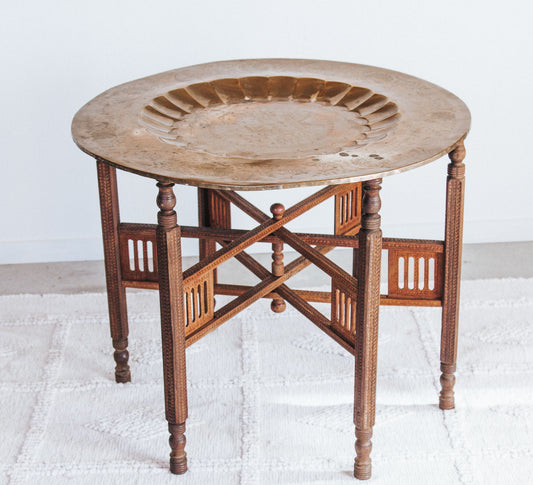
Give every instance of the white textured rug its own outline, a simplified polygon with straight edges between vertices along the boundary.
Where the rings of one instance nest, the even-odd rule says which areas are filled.
[[[271,314],[267,301],[258,303],[188,349],[189,397],[188,443],[189,474],[172,477],[167,469],[168,447],[164,410],[157,295],[153,292],[129,294],[131,384],[115,385],[104,294],[24,296],[0,296],[0,483],[73,484],[322,484],[353,483],[354,431],[352,420],[354,358],[292,309],[280,315]],[[438,410],[440,309],[382,308],[380,327],[377,421],[374,431],[373,484],[533,484],[533,280],[523,279],[467,281],[463,283],[459,359],[456,390],[456,410],[445,412]]]

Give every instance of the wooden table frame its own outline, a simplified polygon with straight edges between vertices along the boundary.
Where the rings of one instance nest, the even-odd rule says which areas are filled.
[[[159,208],[157,225],[120,223],[116,170],[104,160],[97,158],[97,165],[110,322],[117,382],[128,382],[131,378],[128,360],[128,326],[125,287],[159,289],[160,300],[166,416],[170,434],[170,471],[179,475],[187,470],[185,427],[187,417],[186,348],[260,298],[272,299],[272,311],[283,311],[287,301],[355,357],[354,416],[356,443],[354,477],[367,480],[371,474],[371,439],[375,416],[378,315],[380,305],[442,306],[441,373],[440,409],[454,408],[454,374],[456,366],[464,188],[464,146],[461,140],[449,154],[444,241],[382,238],[379,215],[381,179],[349,184],[327,186],[286,210],[280,203],[271,207],[272,217],[268,216],[233,191],[198,188],[199,227],[180,227],[177,223],[173,183],[158,182],[157,204]],[[292,233],[284,225],[330,197],[335,197],[335,235]],[[332,278],[331,292],[291,290],[285,282],[310,264],[314,264]],[[255,286],[234,285],[218,283],[216,267],[233,257],[262,280]],[[201,260],[183,273],[181,262],[181,237],[199,239]],[[346,272],[324,255],[336,247],[354,248],[353,275]],[[256,242],[272,243],[273,261],[271,270],[266,269],[244,250]],[[259,223],[250,231],[231,229],[230,204],[239,208]],[[380,295],[381,250],[388,250],[388,295]],[[283,263],[283,244],[290,246],[302,255],[287,265]],[[309,302],[331,303],[331,315],[329,319],[315,309]],[[215,310],[214,298],[216,294],[236,296],[231,302]]]

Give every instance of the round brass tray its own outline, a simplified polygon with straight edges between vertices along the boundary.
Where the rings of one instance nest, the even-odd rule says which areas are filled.
[[[241,190],[255,190],[344,183],[383,177],[428,163],[447,153],[467,134],[470,124],[470,114],[464,103],[451,93],[431,83],[402,73],[369,66],[328,61],[284,59],[259,59],[217,62],[173,70],[120,85],[101,94],[81,108],[72,122],[72,136],[81,149],[120,168],[157,179],[205,187]]]

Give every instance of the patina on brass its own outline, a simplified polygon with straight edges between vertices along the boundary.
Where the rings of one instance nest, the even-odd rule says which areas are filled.
[[[448,91],[420,79],[401,73],[369,66],[318,60],[263,59],[218,62],[177,69],[124,84],[108,90],[85,105],[75,116],[72,126],[73,138],[81,149],[122,169],[163,180],[209,188],[256,190],[354,182],[391,175],[429,162],[449,152],[469,130],[470,114],[463,102]]]

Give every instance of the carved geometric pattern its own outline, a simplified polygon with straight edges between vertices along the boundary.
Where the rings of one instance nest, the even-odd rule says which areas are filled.
[[[346,192],[335,195],[335,223],[334,234],[339,235],[354,234],[358,231],[353,229],[361,224],[361,204],[362,184],[360,183],[346,184]]]
[[[348,288],[332,277],[331,319],[331,324],[336,330],[339,329],[344,333],[350,335],[352,339],[355,334],[355,318],[356,302],[357,296],[355,290]]]
[[[123,281],[158,281],[156,245],[156,234],[153,226],[138,224],[122,224],[119,228],[119,235],[121,266]]]
[[[443,252],[438,253],[432,251],[406,250],[388,250],[388,296],[396,298],[427,299],[433,300],[442,298],[443,290]]]
[[[184,285],[183,292],[186,326],[186,336],[204,324],[212,320],[214,315],[214,286],[213,273],[209,272],[200,278],[196,279],[187,285]]]

